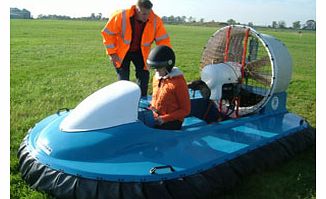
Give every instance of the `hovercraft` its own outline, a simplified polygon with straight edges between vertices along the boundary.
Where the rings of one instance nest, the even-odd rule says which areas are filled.
[[[152,111],[147,108],[151,98],[141,99],[139,85],[128,81],[119,81],[102,88],[86,98],[72,110],[62,109],[39,122],[28,132],[18,152],[21,176],[31,187],[49,193],[57,198],[82,199],[98,199],[103,198],[116,199],[139,198],[143,199],[156,198],[208,198],[222,193],[232,188],[247,175],[277,165],[315,143],[315,130],[301,117],[286,110],[286,90],[291,79],[292,67],[291,57],[283,43],[271,36],[258,33],[251,28],[243,26],[228,26],[217,31],[209,40],[203,52],[201,79],[189,85],[189,94],[191,98],[191,113],[185,119],[181,130],[162,130],[153,128],[154,122]]]

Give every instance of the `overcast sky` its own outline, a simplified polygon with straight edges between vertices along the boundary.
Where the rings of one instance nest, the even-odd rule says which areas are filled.
[[[238,22],[246,24],[251,21],[256,25],[271,25],[273,21],[285,21],[287,26],[292,26],[293,21],[299,21],[303,24],[310,19],[316,20],[316,0],[152,0],[154,5],[153,10],[160,16],[191,16],[199,20],[203,18],[207,21],[216,20],[214,21],[225,22],[229,19],[233,19]],[[109,17],[112,12],[118,9],[130,7],[136,0],[77,0],[10,0],[10,7],[24,8],[30,11],[35,19],[40,14],[46,15],[50,14],[65,15],[73,17],[90,16],[91,13],[101,13],[105,17]]]

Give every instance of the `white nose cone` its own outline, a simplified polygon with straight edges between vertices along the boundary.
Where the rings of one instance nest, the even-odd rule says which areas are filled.
[[[137,121],[138,113],[138,105],[140,97],[140,89],[138,85],[132,82],[128,81],[118,81],[103,88],[97,91],[82,101],[61,123],[60,128],[62,131],[69,132],[88,131],[102,129],[112,127]]]

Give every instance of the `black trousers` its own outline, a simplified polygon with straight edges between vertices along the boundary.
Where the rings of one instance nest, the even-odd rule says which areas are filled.
[[[154,128],[166,130],[180,130],[182,126],[182,123],[184,123],[178,120],[174,120],[174,121],[167,122],[162,124],[163,125],[155,125]]]
[[[139,52],[128,52],[125,57],[120,68],[117,68],[116,71],[118,76],[118,80],[129,80],[130,72],[130,63],[132,62],[135,66],[135,67],[137,82],[141,89],[141,96],[143,97],[147,96],[148,85],[149,81],[149,72],[148,70],[144,70],[144,64],[143,57],[141,51],[137,51]]]

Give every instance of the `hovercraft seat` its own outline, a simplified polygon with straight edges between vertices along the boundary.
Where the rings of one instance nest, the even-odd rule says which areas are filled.
[[[201,80],[196,80],[188,83],[189,92],[191,100],[191,113],[185,118],[182,126],[182,130],[188,129],[205,125],[216,120],[215,117],[217,113],[216,108],[210,103],[210,99],[211,92],[206,83]],[[154,127],[154,120],[153,115],[151,110],[148,110],[148,106],[150,105],[151,98],[149,95],[148,98],[141,98],[139,103],[138,118],[141,121],[148,127]]]

